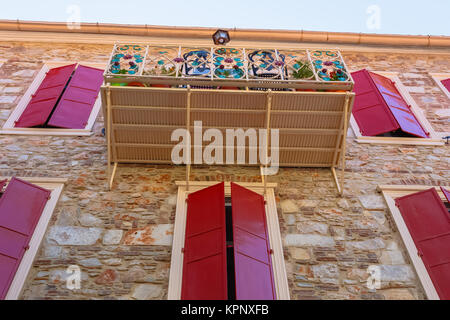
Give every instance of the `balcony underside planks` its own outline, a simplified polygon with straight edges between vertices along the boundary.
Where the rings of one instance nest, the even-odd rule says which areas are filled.
[[[118,163],[173,163],[171,157],[172,148],[180,141],[171,141],[172,132],[178,128],[188,129],[192,138],[191,157],[194,149],[194,121],[202,121],[202,130],[213,128],[217,129],[223,134],[224,144],[226,137],[226,129],[279,129],[279,167],[327,167],[331,168],[340,193],[344,192],[334,169],[340,165],[342,182],[345,165],[345,138],[354,98],[353,93],[347,92],[274,91],[230,90],[204,89],[115,86],[104,85],[101,90],[103,111],[107,135],[108,151],[108,168],[110,188]],[[247,166],[250,153],[255,152],[259,155],[258,147],[248,147],[248,140],[245,148],[234,148],[236,153],[243,149]],[[203,147],[211,142],[203,142]],[[114,171],[110,166],[114,162]],[[226,151],[224,147],[224,164]],[[269,138],[269,152],[271,146]]]

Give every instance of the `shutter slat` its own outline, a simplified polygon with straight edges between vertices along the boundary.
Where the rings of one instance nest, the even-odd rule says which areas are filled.
[[[450,92],[450,77],[449,79],[441,80],[441,82],[448,91]]]
[[[56,127],[75,129],[84,129],[87,123],[93,107],[97,98],[103,79],[103,70],[80,65],[79,65],[74,74],[67,88],[57,106],[48,123],[48,125]]]
[[[355,83],[353,91],[355,92],[355,99],[352,113],[360,129],[362,135],[367,136],[373,136],[393,131],[398,129],[399,125],[390,111],[376,87],[369,73],[369,72],[365,69],[351,73]]]
[[[419,137],[426,138],[429,136],[422,127],[420,123],[412,112],[409,106],[391,80],[388,78],[375,73],[369,72],[376,86],[383,97],[385,102],[398,123],[402,131]]]
[[[450,299],[450,220],[448,212],[435,189],[429,189],[402,197],[396,199],[396,204],[401,212],[402,216],[431,279],[438,294],[441,299]]]
[[[271,300],[276,299],[271,259],[269,238],[267,230],[264,198],[260,195],[252,191],[231,182],[232,219],[233,223],[234,253],[235,264],[236,300]]]
[[[31,127],[43,125],[45,124],[55,105],[58,99],[62,93],[72,73],[76,66],[75,64],[50,69],[25,109],[15,124],[15,127]]]
[[[185,239],[184,251],[182,288],[181,299],[186,300],[226,300],[228,296],[227,289],[226,242],[225,206],[224,183],[218,184],[193,193],[188,196]]]
[[[440,188],[448,202],[450,203],[450,191],[445,189],[444,187],[440,187]]]
[[[12,178],[0,200],[0,299],[4,299],[21,261],[32,235],[50,195],[50,191],[16,178]]]

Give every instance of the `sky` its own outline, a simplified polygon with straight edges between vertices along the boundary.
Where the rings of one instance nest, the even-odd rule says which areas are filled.
[[[0,19],[71,22],[75,21],[88,22],[177,26],[189,26],[235,28],[281,29],[344,32],[425,35],[450,35],[450,0],[312,0],[261,0],[257,1],[235,0],[206,1],[186,0],[78,0],[0,0],[8,3],[1,6]]]

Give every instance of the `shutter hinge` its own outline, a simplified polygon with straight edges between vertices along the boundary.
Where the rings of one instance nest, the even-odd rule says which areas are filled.
[[[50,200],[51,198],[51,194],[49,194],[47,198],[47,200]]]
[[[273,250],[274,249],[269,249],[269,254],[273,255],[272,254],[274,253]]]
[[[266,199],[265,201],[264,199],[264,205],[268,204],[267,203]]]
[[[422,257],[423,255],[423,253],[419,251],[417,253],[419,257]]]
[[[181,252],[184,253],[185,253],[185,251],[184,246],[182,249],[181,247]]]
[[[25,245],[27,246],[24,246],[24,249],[25,251],[29,250],[30,246],[29,248],[29,245]]]

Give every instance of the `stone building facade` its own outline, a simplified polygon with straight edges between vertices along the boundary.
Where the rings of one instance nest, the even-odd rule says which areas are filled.
[[[112,191],[107,190],[106,161],[106,141],[102,133],[103,117],[100,111],[91,136],[58,136],[0,135],[0,176],[68,178],[55,209],[40,249],[20,295],[21,299],[167,299],[173,228],[177,193],[176,181],[185,179],[185,167],[169,165],[119,165]],[[399,144],[358,144],[350,128],[348,138],[345,192],[343,197],[339,196],[329,169],[283,168],[269,180],[278,184],[275,193],[291,299],[426,299],[425,294],[384,199],[377,190],[377,185],[437,185],[450,186],[450,148],[448,144],[433,146]],[[432,79],[430,73],[450,71],[450,53],[443,50],[386,47],[380,50],[361,45],[341,49],[345,61],[351,70],[365,69],[396,72],[436,132],[450,132],[450,100]],[[45,61],[84,61],[107,63],[112,44],[99,44],[34,41],[0,41],[0,57],[4,61],[0,69],[0,128],[4,124]],[[194,166],[191,172],[191,181],[207,181],[261,182],[259,169],[235,166]],[[67,290],[65,279],[68,265],[78,265],[82,272],[81,289]],[[366,283],[369,265],[379,265],[385,275],[380,289],[368,289]]]

